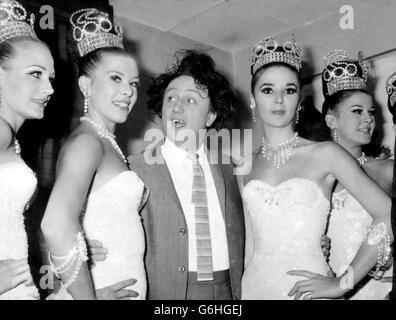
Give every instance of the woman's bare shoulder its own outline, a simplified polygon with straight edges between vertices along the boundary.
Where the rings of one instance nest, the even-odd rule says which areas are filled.
[[[72,165],[77,165],[81,167],[89,166],[93,165],[98,166],[104,154],[104,148],[102,143],[98,137],[88,132],[80,131],[74,131],[67,139],[64,144],[59,155],[59,162],[65,164]]]

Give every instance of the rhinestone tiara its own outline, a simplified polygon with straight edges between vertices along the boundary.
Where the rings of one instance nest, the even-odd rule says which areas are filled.
[[[124,48],[122,41],[123,41],[122,30],[120,26],[112,24],[107,13],[100,11],[95,8],[89,8],[85,9],[82,9],[75,12],[70,16],[70,22],[73,28],[73,37],[77,44],[78,51],[81,57],[97,49],[107,47],[113,47]],[[115,34],[111,33],[112,29],[114,30]]]
[[[258,70],[265,65],[270,63],[277,62],[285,63],[293,67],[299,72],[302,66],[301,63],[301,49],[293,34],[290,40],[283,43],[283,45],[278,45],[277,41],[273,38],[268,38],[261,41],[254,47],[251,62],[251,75],[255,74],[257,70]]]
[[[37,35],[35,34],[33,26],[34,24],[34,17],[33,13],[28,19],[26,10],[18,1],[13,0],[8,2],[0,2],[0,42],[16,37],[20,36],[24,36],[31,37],[37,40]]]
[[[350,58],[345,50],[338,50],[331,51],[325,58],[325,67],[322,73],[323,93],[326,96],[330,96],[340,91],[357,89],[366,90],[367,88],[368,68],[365,62],[365,58],[362,51],[359,51],[357,60]]]
[[[396,72],[389,76],[389,77],[386,82],[386,92],[388,96],[390,96],[395,93],[396,93]]]
[[[396,105],[396,72],[395,72],[387,79],[386,84],[386,90],[388,97],[388,107],[391,108]]]

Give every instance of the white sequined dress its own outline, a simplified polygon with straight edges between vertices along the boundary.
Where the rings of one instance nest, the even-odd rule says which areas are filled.
[[[81,218],[86,239],[99,240],[108,251],[105,261],[97,261],[90,270],[95,290],[112,285],[118,282],[132,278],[138,280],[135,284],[127,288],[137,292],[139,296],[130,299],[141,300],[146,298],[147,284],[144,264],[145,240],[143,227],[138,209],[142,199],[144,188],[144,184],[134,171],[124,171],[113,178],[102,187],[91,192],[89,196],[85,213]],[[52,295],[47,299],[65,300],[73,299],[63,286],[58,293]]]
[[[245,268],[242,280],[242,299],[284,300],[294,298],[287,295],[296,282],[306,278],[288,275],[287,272],[291,270],[305,270],[325,275],[330,270],[321,249],[321,236],[324,234],[330,207],[329,202],[324,196],[320,188],[313,181],[303,178],[292,178],[276,186],[272,186],[260,180],[251,180],[243,188],[242,195],[245,210],[251,221],[252,230],[246,232],[253,232],[252,248],[245,249],[254,253]]]
[[[333,206],[329,222],[328,236],[331,238],[331,251],[329,259],[329,264],[333,270],[338,276],[344,272],[352,261],[361,245],[365,239],[369,228],[372,222],[372,218],[360,204],[347,190],[344,189],[334,193],[332,198]],[[390,291],[392,286],[392,282],[384,283],[377,280],[368,278],[370,279],[367,283],[367,279],[358,286],[349,299],[362,300],[380,300],[385,298]],[[392,276],[392,269],[389,269],[384,276]]]
[[[15,259],[27,259],[28,255],[28,249],[27,236],[24,223],[24,211],[36,188],[37,184],[37,180],[34,173],[25,163],[21,158],[0,165],[0,260]],[[39,299],[37,287],[33,286],[27,286],[20,284],[15,288],[0,295],[0,300],[6,299],[19,300],[28,300]]]
[[[140,216],[138,210],[143,195],[144,185],[141,179],[132,171],[125,171],[115,177],[104,186],[90,194],[85,215],[83,218],[83,227],[87,238],[99,240],[108,250],[108,254],[106,260],[97,262],[91,271],[94,283],[96,289],[108,286],[120,281],[132,278],[136,279],[137,283],[129,288],[139,293],[139,296],[135,299],[145,299],[147,284],[143,258],[145,250],[145,241],[144,232]]]

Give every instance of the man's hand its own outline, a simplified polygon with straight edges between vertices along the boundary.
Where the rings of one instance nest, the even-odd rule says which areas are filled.
[[[108,251],[107,249],[103,247],[103,245],[100,241],[96,240],[88,240],[88,249],[92,263],[94,266],[94,262],[106,260]]]
[[[20,284],[25,283],[25,285],[32,285],[33,281],[30,273],[30,269],[26,258],[16,260],[12,259],[6,260],[0,260],[0,294],[4,293],[14,288]]]
[[[324,255],[326,259],[328,259],[330,254],[331,244],[331,239],[325,235],[322,235],[321,240],[321,248]]]
[[[133,285],[138,281],[135,279],[126,279],[128,280],[121,281],[113,285],[96,290],[96,296],[98,300],[127,300],[137,297],[139,294],[135,291],[126,288]],[[94,266],[94,262],[102,261],[106,260],[108,251],[99,240],[88,240],[88,246],[91,260]]]
[[[129,279],[122,281],[110,286],[106,287],[96,290],[96,296],[98,300],[129,300],[130,298],[134,298],[138,296],[139,294],[135,291],[126,288],[130,286],[135,284],[137,281],[136,279]]]

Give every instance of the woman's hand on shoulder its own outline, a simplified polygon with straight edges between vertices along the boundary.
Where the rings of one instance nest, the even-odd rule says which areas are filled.
[[[243,177],[248,175],[251,172],[253,164],[254,159],[256,158],[260,151],[260,147],[251,153],[237,158],[235,157],[231,158],[234,165],[234,174],[239,177]]]

